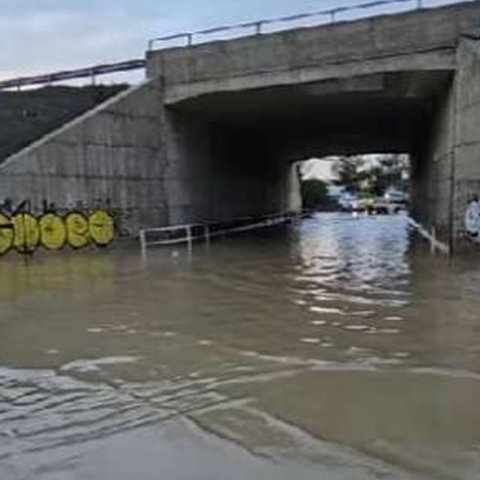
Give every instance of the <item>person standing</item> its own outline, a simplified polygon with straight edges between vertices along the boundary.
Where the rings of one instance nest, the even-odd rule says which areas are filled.
[[[478,195],[474,194],[472,197],[468,205],[465,215],[465,227],[467,234],[469,238],[477,243],[480,243],[480,204],[479,200]]]

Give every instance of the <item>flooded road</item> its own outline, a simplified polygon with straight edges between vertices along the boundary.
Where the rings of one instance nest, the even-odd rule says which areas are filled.
[[[216,241],[207,249],[199,244],[190,264],[183,250],[151,250],[147,265],[141,263],[138,250],[61,254],[36,257],[27,264],[14,256],[0,262],[0,480],[201,480],[480,479],[480,263],[478,258],[457,259],[452,265],[443,257],[430,257],[426,245],[412,245],[404,216],[353,219],[347,216],[326,214],[305,221],[295,227]]]

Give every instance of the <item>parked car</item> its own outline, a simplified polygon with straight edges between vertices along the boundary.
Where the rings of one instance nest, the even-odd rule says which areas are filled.
[[[343,192],[340,196],[338,200],[338,204],[341,210],[350,212],[359,210],[360,206],[360,201],[358,195],[350,192]]]
[[[398,189],[394,188],[390,188],[385,191],[383,198],[386,202],[394,204],[406,204],[407,201],[407,197],[406,193]]]

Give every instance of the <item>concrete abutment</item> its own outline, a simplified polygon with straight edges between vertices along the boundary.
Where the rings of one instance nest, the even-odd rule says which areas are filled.
[[[167,211],[167,201],[164,189],[164,181],[166,165],[164,156],[161,120],[159,113],[161,91],[157,80],[149,80],[141,85],[123,92],[69,123],[7,159],[0,167],[0,191],[3,198],[10,198],[15,206],[28,199],[37,213],[45,202],[55,204],[59,211],[71,209],[92,209],[108,205],[118,215],[122,229],[129,233],[135,231],[139,225],[165,222]]]

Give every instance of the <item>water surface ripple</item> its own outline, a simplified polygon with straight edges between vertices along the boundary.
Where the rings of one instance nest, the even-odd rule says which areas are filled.
[[[430,257],[427,247],[414,241],[404,216],[358,218],[337,214],[321,214],[294,227],[216,241],[208,248],[198,245],[190,262],[183,249],[152,251],[144,265],[136,249],[40,256],[28,261],[13,257],[0,262],[0,479],[5,480],[78,480],[177,479],[181,480],[302,479],[480,479],[480,262],[476,256],[449,261],[441,257]]]

